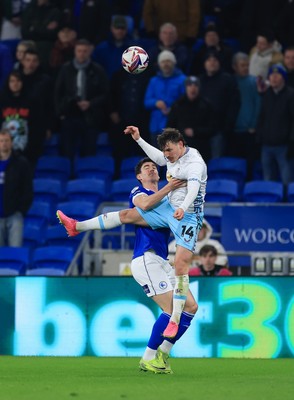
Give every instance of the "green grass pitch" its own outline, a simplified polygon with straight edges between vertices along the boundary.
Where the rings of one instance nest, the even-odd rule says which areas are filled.
[[[294,359],[213,359],[177,358],[171,359],[171,365],[174,372],[172,375],[158,375],[138,371],[139,358],[53,357],[20,357],[0,356],[0,400],[63,400],[67,399],[88,400],[148,400],[152,399],[183,400],[279,400],[294,400]]]

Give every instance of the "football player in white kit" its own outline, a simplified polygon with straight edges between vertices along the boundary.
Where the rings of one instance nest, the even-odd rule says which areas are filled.
[[[204,201],[206,189],[207,175],[207,166],[197,149],[186,147],[184,138],[178,130],[171,128],[165,128],[162,134],[157,136],[160,150],[152,146],[141,138],[138,127],[130,126],[125,128],[124,134],[131,134],[133,138],[140,146],[151,160],[162,166],[166,165],[168,179],[185,180],[187,185],[181,185],[170,192],[170,187],[166,186],[151,196],[149,207],[130,209],[104,214],[86,221],[77,221],[67,216],[58,209],[57,214],[60,221],[65,227],[70,237],[90,229],[111,229],[122,224],[130,223],[144,226],[148,225],[153,229],[169,227],[174,234],[177,245],[175,259],[175,281],[172,312],[169,323],[163,333],[163,337],[174,338],[177,334],[181,316],[189,290],[189,270],[199,231],[202,225]],[[164,196],[169,193],[169,198]]]
[[[146,295],[154,300],[162,310],[162,312],[154,323],[147,347],[139,364],[139,368],[144,371],[150,371],[154,373],[173,373],[167,360],[171,349],[173,345],[185,332],[188,328],[198,308],[196,301],[189,290],[186,302],[179,325],[179,330],[175,338],[171,339],[163,337],[163,333],[169,321],[172,310],[173,292],[175,281],[174,269],[167,260],[168,254],[168,244],[170,236],[170,228],[165,228],[153,230],[149,227],[136,226],[136,232],[133,258],[131,264],[132,275],[144,291]],[[148,203],[152,194],[158,191],[158,186],[159,176],[156,164],[150,159],[146,157],[141,160],[135,167],[135,175],[141,185],[134,187],[130,194],[129,199],[130,208],[137,207],[142,209],[148,207]]]

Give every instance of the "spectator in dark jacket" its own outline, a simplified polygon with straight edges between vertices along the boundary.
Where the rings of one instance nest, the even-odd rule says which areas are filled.
[[[232,60],[233,50],[228,46],[224,44],[222,40],[218,29],[215,24],[209,24],[205,31],[203,44],[200,47],[194,54],[192,58],[190,70],[191,74],[198,76],[199,74],[204,72],[204,60],[208,52],[213,51],[217,52],[222,65],[222,69],[227,72],[232,72]]]
[[[57,37],[57,34],[61,26],[62,14],[58,8],[50,4],[50,0],[32,0],[23,13],[22,18],[22,38],[28,40],[34,40],[36,43],[42,64],[47,67],[49,55],[52,47]]]
[[[128,34],[128,26],[127,19],[121,15],[117,15],[112,19],[108,39],[101,42],[96,46],[93,52],[92,58],[94,62],[98,63],[104,68],[107,73],[109,78],[111,78],[114,72],[118,71],[121,67],[121,59],[123,51],[130,46],[134,45],[134,41]]]
[[[219,56],[217,52],[213,51],[208,53],[205,58],[204,62],[205,74],[200,75],[201,93],[212,105],[215,115],[216,131],[215,135],[211,137],[211,157],[214,158],[223,156],[228,153],[227,144],[227,140],[233,131],[240,106],[240,95],[236,81],[232,75],[221,70],[221,65]]]
[[[18,247],[22,246],[23,240],[23,219],[32,204],[33,198],[33,182],[31,169],[29,164],[25,158],[14,154],[12,150],[12,139],[9,132],[1,129],[0,134],[0,246],[11,246]]]
[[[178,37],[177,30],[176,26],[168,22],[163,24],[160,28],[158,38],[156,45],[152,46],[148,51],[150,61],[149,64],[149,68],[153,68],[156,72],[158,70],[158,66],[157,59],[160,52],[164,50],[168,50],[174,53],[177,61],[177,67],[183,71],[183,72],[187,72],[188,64],[189,54],[187,46],[185,44],[178,42]]]
[[[116,165],[116,170],[115,177],[120,178],[120,165],[122,159],[131,156],[142,154],[140,148],[135,141],[131,141],[126,147],[125,136],[121,134],[126,126],[134,124],[140,125],[140,130],[144,139],[149,140],[148,120],[149,114],[144,105],[144,97],[152,70],[148,68],[143,74],[129,74],[122,67],[119,71],[115,72],[111,80],[110,124],[109,132],[113,150],[113,155]]]
[[[210,158],[210,139],[213,134],[215,129],[214,120],[214,115],[212,106],[201,94],[200,80],[194,76],[188,76],[185,81],[185,85],[186,93],[172,105],[167,122],[167,126],[171,126],[181,131],[188,146],[195,148],[198,150],[207,163]]]
[[[53,101],[53,80],[45,73],[43,73],[40,63],[39,53],[32,49],[26,50],[26,52],[22,62],[23,67],[21,73],[21,78],[22,76],[24,90],[28,95],[30,100],[35,103],[38,109],[35,115],[34,124],[35,128],[32,132],[31,140],[26,151],[26,155],[31,164],[35,165],[38,159],[43,153],[44,139],[50,137],[53,126],[53,118],[54,114]]]
[[[105,129],[107,108],[109,99],[109,85],[106,73],[102,67],[91,60],[92,45],[86,39],[79,39],[75,46],[75,55],[73,60],[65,64],[61,69],[56,80],[55,91],[55,97],[56,113],[61,122],[60,141],[61,143],[60,154],[69,158],[73,161],[78,149],[80,149],[80,156],[96,155],[96,141],[99,130]]]
[[[281,179],[284,185],[294,180],[294,172],[289,158],[293,159],[294,155],[292,152],[294,140],[294,90],[286,85],[287,73],[284,67],[280,64],[274,64],[269,71],[269,87],[263,95],[257,128],[257,133],[261,146],[261,159],[263,176],[265,180],[271,180],[275,181]]]
[[[294,90],[294,45],[292,46],[290,46],[285,49],[283,55],[283,63],[286,69],[287,73],[287,85],[293,88]]]
[[[0,93],[0,128],[7,130],[10,132],[13,142],[13,150],[21,154],[25,154],[29,143],[34,139],[34,123],[37,118],[37,107],[24,90],[22,77],[18,71],[12,71],[9,75],[6,83],[3,89]],[[30,143],[30,147],[34,147],[35,143]]]

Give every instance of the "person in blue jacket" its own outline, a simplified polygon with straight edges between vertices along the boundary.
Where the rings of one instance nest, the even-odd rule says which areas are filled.
[[[145,108],[151,112],[149,126],[151,138],[151,144],[157,146],[156,137],[166,126],[168,114],[169,114],[172,104],[185,93],[185,83],[186,75],[179,69],[176,66],[177,61],[175,56],[170,50],[163,50],[158,57],[159,70],[156,76],[152,77],[150,80],[146,90],[144,101]]]

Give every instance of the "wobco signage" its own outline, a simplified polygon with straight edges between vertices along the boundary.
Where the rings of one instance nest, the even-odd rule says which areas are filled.
[[[229,206],[223,208],[222,221],[221,230],[222,228],[222,242],[227,251],[267,251],[274,252],[279,251],[292,252],[294,249],[294,206]]]

